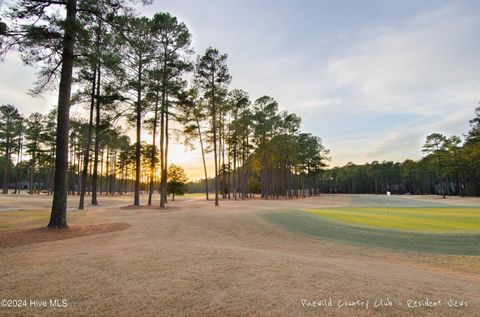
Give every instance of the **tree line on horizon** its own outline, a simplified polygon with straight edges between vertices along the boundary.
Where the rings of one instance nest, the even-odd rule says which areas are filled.
[[[413,194],[417,195],[428,194],[442,195],[475,196],[480,196],[480,107],[476,107],[474,119],[470,120],[470,129],[462,138],[458,136],[446,136],[440,133],[433,133],[427,136],[422,149],[424,157],[417,161],[408,159],[403,162],[386,161],[382,162],[375,161],[360,165],[349,163],[340,167],[336,167],[323,171],[321,175],[321,191],[327,193],[374,194],[383,194],[387,191],[398,194]]]
[[[211,46],[193,61],[192,35],[185,24],[169,13],[156,13],[150,18],[137,15],[127,1],[117,0],[48,0],[44,1],[20,0],[13,3],[0,23],[0,47],[2,56],[11,51],[18,51],[26,64],[41,66],[32,94],[38,94],[52,87],[58,78],[59,85],[58,105],[45,119],[35,112],[26,119],[16,112],[16,121],[3,114],[2,119],[9,124],[0,128],[7,131],[3,143],[4,157],[3,180],[4,192],[10,182],[9,171],[14,168],[16,177],[21,174],[21,165],[27,165],[32,191],[36,178],[41,174],[53,196],[52,209],[49,227],[56,228],[66,227],[66,201],[69,193],[80,192],[79,210],[84,207],[86,193],[91,191],[91,204],[97,205],[97,192],[117,190],[128,183],[133,184],[134,205],[140,205],[140,192],[143,187],[148,193],[148,205],[152,204],[153,193],[158,190],[162,209],[167,204],[169,144],[173,135],[192,147],[194,139],[200,144],[205,175],[208,180],[205,154],[212,151],[214,160],[214,202],[218,207],[220,195],[247,198],[250,192],[260,191],[263,198],[292,197],[300,190],[317,186],[318,175],[324,166],[327,153],[319,138],[299,131],[301,121],[298,116],[279,110],[278,103],[267,95],[252,101],[244,90],[227,88],[231,81],[227,65],[227,56]],[[86,105],[86,117],[70,118],[71,104]],[[126,124],[135,131],[135,140],[130,140],[120,124]],[[141,135],[146,130],[152,137],[150,144],[142,143]],[[30,159],[25,163],[21,158],[23,141]],[[17,164],[12,167],[12,156],[16,156]],[[207,200],[210,189],[205,187]]]

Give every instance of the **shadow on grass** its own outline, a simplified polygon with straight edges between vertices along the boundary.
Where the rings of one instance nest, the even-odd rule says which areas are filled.
[[[450,255],[480,255],[480,234],[453,234],[421,233],[365,227],[350,225],[327,220],[301,211],[289,211],[263,214],[263,217],[270,222],[280,225],[290,230],[315,236],[321,238],[335,240],[355,244],[399,250]]]
[[[107,223],[103,224],[79,225],[74,225],[64,229],[52,229],[45,227],[30,228],[0,232],[0,248],[6,248],[24,245],[70,239],[75,238],[112,232],[125,230],[131,227],[131,225],[126,223]]]

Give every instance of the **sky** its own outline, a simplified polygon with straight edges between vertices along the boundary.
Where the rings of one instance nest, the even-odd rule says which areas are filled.
[[[469,130],[469,122],[480,99],[480,1],[404,0],[283,1],[263,0],[157,0],[151,5],[137,8],[143,15],[151,16],[156,12],[169,12],[187,24],[193,36],[193,46],[197,54],[202,54],[210,45],[228,54],[228,67],[233,78],[230,88],[239,88],[248,91],[252,100],[267,94],[278,101],[281,109],[296,113],[303,118],[302,130],[321,137],[331,156],[330,166],[371,161],[418,159],[422,156],[421,148],[427,135],[434,132],[450,135],[461,135]],[[16,55],[10,54],[0,66],[0,104],[10,103],[18,106],[24,114],[36,111],[45,112],[56,103],[55,92],[45,94],[41,99],[25,95],[35,79],[35,70],[22,64]],[[191,179],[202,178],[201,152],[186,150],[180,143],[171,147],[171,162],[183,165]],[[148,134],[144,133],[144,139],[149,140]],[[82,111],[78,107],[71,111]]]

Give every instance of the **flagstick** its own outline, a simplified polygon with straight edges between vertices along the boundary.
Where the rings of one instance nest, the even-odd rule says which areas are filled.
[[[387,208],[387,215],[389,212],[389,208],[388,199],[387,197],[387,204],[386,202]],[[388,198],[389,197],[391,194],[391,192],[387,191],[386,193]]]

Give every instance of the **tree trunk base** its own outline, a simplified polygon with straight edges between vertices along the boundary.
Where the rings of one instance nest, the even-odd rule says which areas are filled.
[[[55,230],[60,229],[67,229],[69,228],[67,224],[63,225],[50,225],[50,224],[46,227],[49,229]]]

